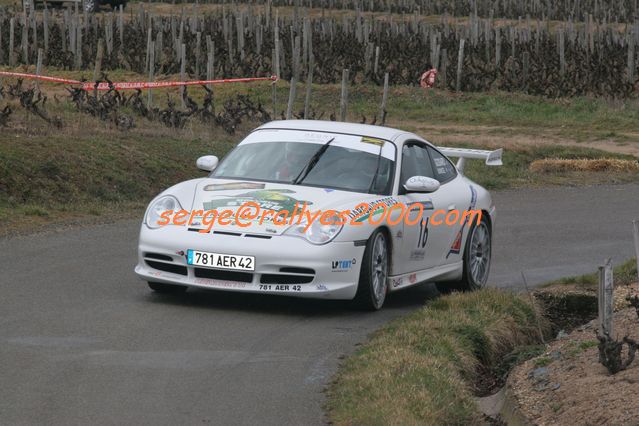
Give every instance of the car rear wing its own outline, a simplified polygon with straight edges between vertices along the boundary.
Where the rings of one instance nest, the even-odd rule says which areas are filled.
[[[443,154],[449,157],[458,157],[457,167],[460,172],[463,172],[465,163],[465,159],[484,159],[487,166],[502,166],[502,157],[503,149],[492,150],[494,151],[473,149],[456,148],[442,147],[437,147]]]

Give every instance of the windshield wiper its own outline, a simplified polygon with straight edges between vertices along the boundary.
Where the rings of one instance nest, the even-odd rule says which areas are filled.
[[[292,184],[297,184],[301,183],[315,166],[318,162],[321,157],[326,151],[331,143],[334,141],[335,137],[333,137],[318,149],[315,153],[310,159],[309,161],[300,172],[296,178],[292,182]]]

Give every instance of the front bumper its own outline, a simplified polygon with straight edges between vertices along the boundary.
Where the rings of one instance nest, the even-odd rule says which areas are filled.
[[[353,242],[333,242],[320,246],[314,245],[300,238],[285,236],[273,236],[245,234],[230,235],[214,233],[208,234],[190,231],[186,227],[164,226],[158,229],[150,229],[143,224],[141,228],[138,249],[138,262],[134,271],[142,280],[202,288],[266,294],[276,294],[301,297],[335,299],[352,299],[356,293],[361,263],[365,246],[355,246]],[[187,265],[186,254],[188,249],[228,254],[255,256],[255,270],[246,272],[226,271]]]

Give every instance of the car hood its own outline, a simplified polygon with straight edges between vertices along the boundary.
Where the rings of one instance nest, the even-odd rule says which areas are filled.
[[[190,182],[189,188],[194,191],[190,210],[217,210],[218,214],[225,210],[230,210],[235,214],[242,205],[249,202],[257,204],[263,214],[265,210],[272,210],[276,212],[282,212],[280,218],[286,217],[291,218],[296,211],[299,217],[305,207],[307,211],[314,212],[320,210],[337,209],[335,210],[351,209],[360,203],[381,198],[379,196],[324,188],[226,179],[217,179],[205,178]],[[288,225],[274,225],[270,215],[260,224],[258,219],[253,220],[245,219],[240,220],[242,224],[250,223],[250,226],[240,226],[236,223],[225,225],[214,224],[213,231],[276,235],[280,235],[287,229]],[[192,228],[206,228],[200,217],[195,217]],[[254,214],[255,208],[245,209]],[[297,215],[295,220],[297,224]]]

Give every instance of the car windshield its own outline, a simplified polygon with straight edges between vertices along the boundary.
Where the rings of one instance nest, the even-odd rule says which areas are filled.
[[[314,155],[322,148],[323,144],[301,142],[267,142],[259,143],[241,144],[232,151],[212,174],[210,177],[261,181],[292,184],[298,179],[298,184],[302,185],[366,193],[388,195],[391,190],[394,161],[378,154],[336,145],[328,145],[309,171],[309,164]]]

